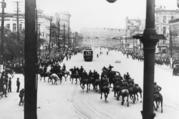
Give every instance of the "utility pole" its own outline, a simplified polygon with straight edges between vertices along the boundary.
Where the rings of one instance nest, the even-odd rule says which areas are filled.
[[[66,38],[66,30],[65,32],[66,28],[65,24],[63,25],[64,29],[63,27],[64,31],[64,35],[62,36],[64,36],[63,41],[64,42],[63,47],[63,53],[65,50]]]
[[[49,35],[49,43],[48,47],[49,51],[49,57],[50,55],[51,50],[51,46],[52,34],[52,17],[50,17],[50,22]]]
[[[20,13],[19,6],[19,1],[16,1],[17,8],[16,12],[17,18],[17,38],[18,42],[20,39],[19,26],[19,11]]]
[[[59,17],[58,25],[57,29],[58,27],[58,49],[60,49],[60,26],[61,28],[60,23],[60,19]]]
[[[70,26],[68,24],[68,48],[69,48],[71,43],[70,38]]]
[[[1,40],[0,53],[0,62],[1,68],[3,68],[4,60],[4,22],[5,14],[5,10],[6,4],[4,0],[2,0],[1,4],[2,10],[1,23]]]
[[[155,54],[155,48],[160,38],[161,39],[165,37],[163,35],[159,35],[156,33],[155,26],[155,0],[147,0],[146,5],[146,22],[145,29],[143,35],[140,39],[143,44],[144,58],[144,79],[143,91],[144,89],[143,98],[143,109],[142,113],[143,119],[154,119],[155,115],[153,106],[153,102],[154,84],[154,78]]]
[[[24,113],[24,119],[37,119],[37,65],[38,61],[37,54],[37,37],[36,18],[36,0],[25,0],[25,44],[24,50],[25,52],[25,68],[24,66],[25,72],[25,96]]]

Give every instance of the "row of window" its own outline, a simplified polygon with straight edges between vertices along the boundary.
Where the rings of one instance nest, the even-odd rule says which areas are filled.
[[[17,24],[15,23],[11,24],[13,25],[12,30],[13,32],[17,31]],[[7,29],[10,29],[11,28],[10,24],[8,24],[6,25]],[[19,30],[20,30],[24,29],[22,28],[22,24],[19,24]]]
[[[167,23],[167,17],[165,16],[163,16],[163,23]],[[174,16],[171,16],[170,20],[173,20],[174,18]]]

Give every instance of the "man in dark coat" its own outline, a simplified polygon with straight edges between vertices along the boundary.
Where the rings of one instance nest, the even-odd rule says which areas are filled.
[[[23,89],[21,89],[19,93],[19,99],[20,97],[19,105],[23,104],[24,102],[24,98],[25,90]]]
[[[11,77],[8,82],[8,92],[12,92],[12,88],[11,87],[12,84]]]
[[[20,82],[18,77],[16,82],[17,90],[16,92],[19,92],[20,86]]]

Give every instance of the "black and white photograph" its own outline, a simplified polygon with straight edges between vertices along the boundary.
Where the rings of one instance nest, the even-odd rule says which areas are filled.
[[[179,0],[0,0],[0,119],[179,119],[179,20]]]

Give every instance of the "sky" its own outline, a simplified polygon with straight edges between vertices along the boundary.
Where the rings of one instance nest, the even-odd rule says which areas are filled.
[[[45,14],[53,16],[56,14],[54,13],[69,12],[71,15],[71,24],[72,30],[77,30],[77,31],[84,27],[104,27],[121,28],[125,28],[125,21],[126,17],[132,18],[136,18],[145,19],[146,7],[146,0],[118,0],[114,3],[113,4],[109,3],[105,0],[36,0],[38,9],[42,9]],[[156,0],[156,6],[164,6],[169,9],[176,9],[177,4],[176,0]],[[17,1],[15,0],[4,0],[8,2],[7,7],[7,9],[11,9],[11,11],[15,11],[15,3],[11,2],[13,1]],[[24,0],[20,0],[21,2],[22,9],[25,7],[22,5]]]

